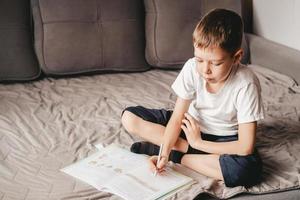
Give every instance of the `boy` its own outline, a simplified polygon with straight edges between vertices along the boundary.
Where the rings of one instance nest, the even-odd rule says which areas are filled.
[[[193,33],[194,57],[187,61],[171,87],[178,96],[173,111],[144,108],[140,106],[127,108],[123,111],[122,124],[129,133],[137,135],[148,141],[134,143],[131,147],[131,151],[150,155],[149,163],[152,169],[161,172],[169,159],[176,163],[180,163],[205,175],[219,180],[223,180],[228,187],[243,186],[252,186],[258,183],[262,170],[262,162],[255,148],[255,141],[257,121],[264,118],[259,81],[250,69],[240,64],[240,60],[243,54],[241,47],[243,32],[243,24],[240,16],[232,11],[224,9],[214,9],[201,19]],[[157,164],[158,144],[164,143],[160,161]]]

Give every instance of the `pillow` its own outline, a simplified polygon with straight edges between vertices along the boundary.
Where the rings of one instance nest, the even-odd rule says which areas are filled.
[[[40,69],[38,63],[35,56],[32,41],[31,31],[30,24],[30,4],[28,0],[1,0],[0,7],[0,42],[1,46],[0,51],[0,81],[17,81],[30,80],[34,79],[40,75]]]
[[[193,57],[192,33],[196,25],[203,15],[204,15],[213,8],[225,8],[233,10],[241,15],[241,2],[234,0],[211,0],[207,1],[193,0],[186,1],[178,0],[166,0],[162,1],[158,0],[144,0],[146,13],[146,51],[145,53],[147,62],[153,66],[161,68],[173,68],[177,69],[182,67],[182,64],[186,62],[189,58]],[[248,48],[245,39],[243,39],[244,56],[242,60],[243,64],[248,62]]]
[[[66,74],[74,74],[83,72],[98,71],[143,71],[149,68],[144,57],[145,46],[144,27],[144,12],[143,3],[139,0],[97,0],[93,1],[79,0],[31,0],[35,25],[35,44],[39,61],[43,70],[47,74],[59,75]]]

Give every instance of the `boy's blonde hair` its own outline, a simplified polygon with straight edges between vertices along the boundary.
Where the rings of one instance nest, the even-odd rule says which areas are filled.
[[[241,47],[242,40],[243,34],[243,23],[241,17],[236,13],[232,11],[224,9],[214,9],[204,16],[197,25],[193,33],[193,43],[195,47],[201,48],[205,48],[213,46],[219,47],[226,51],[232,55],[236,53]]]

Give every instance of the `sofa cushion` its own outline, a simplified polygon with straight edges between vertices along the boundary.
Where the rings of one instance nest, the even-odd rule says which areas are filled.
[[[0,0],[0,42],[1,46],[0,51],[0,81],[27,80],[31,80],[37,77],[40,73],[40,69],[34,53],[33,44],[31,33],[30,22],[30,5],[29,0]]]
[[[213,8],[225,8],[233,10],[240,14],[242,9],[240,1],[232,0],[191,0],[187,1],[177,0],[166,0],[162,1],[158,0],[144,0],[146,13],[146,60],[150,65],[162,68],[181,68],[183,63],[187,61],[187,59],[193,56],[192,34],[196,25],[203,15]],[[248,62],[248,48],[245,39],[243,39],[244,56],[242,60],[243,64]]]
[[[139,0],[59,0],[32,0],[33,15],[35,23],[35,44],[38,54],[38,58],[42,68],[47,74],[54,74],[59,75],[95,71],[142,71],[149,68],[144,57],[145,46],[144,27],[144,10],[143,3]]]

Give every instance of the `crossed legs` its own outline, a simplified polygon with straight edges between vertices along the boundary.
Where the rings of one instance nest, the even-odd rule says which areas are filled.
[[[154,144],[159,145],[162,140],[165,127],[159,124],[154,123],[144,120],[136,115],[129,111],[125,110],[122,116],[122,123],[125,129],[131,134],[136,135]],[[182,158],[181,163],[187,167],[199,172],[204,175],[220,180],[223,180],[223,177],[219,161],[219,155],[211,154],[185,154]],[[182,138],[178,138],[175,144],[173,149],[181,152],[186,153],[188,149],[188,142]]]

